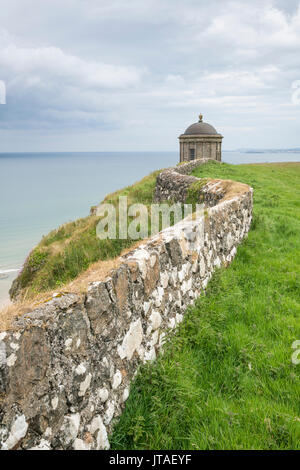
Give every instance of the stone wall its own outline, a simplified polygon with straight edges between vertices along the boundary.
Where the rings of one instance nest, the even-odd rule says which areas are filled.
[[[188,194],[188,190],[195,184],[201,182],[198,192],[198,202],[203,202],[208,208],[216,205],[223,199],[236,193],[244,192],[248,186],[240,183],[229,180],[211,179],[205,184],[205,179],[202,180],[190,174],[194,169],[208,162],[213,161],[216,165],[220,165],[221,163],[211,159],[201,159],[185,163],[168,169],[159,174],[157,178],[155,193],[154,198],[156,202],[161,202],[167,200],[171,200],[175,202],[186,202]]]
[[[108,437],[116,420],[120,416],[130,392],[130,384],[140,364],[154,360],[165,339],[166,333],[182,321],[187,306],[193,303],[205,288],[216,267],[229,264],[235,255],[237,247],[249,230],[252,214],[252,189],[246,185],[217,180],[205,186],[206,194],[212,193],[214,197],[207,199],[217,201],[216,205],[207,208],[200,221],[189,218],[163,231],[120,259],[119,267],[111,272],[105,281],[93,282],[85,295],[68,294],[54,298],[33,311],[17,319],[11,330],[0,333],[0,448],[6,449],[109,449]],[[158,178],[156,199],[163,199],[163,192],[168,190],[173,195],[171,181],[186,190],[187,181],[192,182],[196,179],[185,175],[192,167],[183,165],[162,173]],[[186,236],[187,231],[194,230],[195,237],[192,241]],[[180,194],[184,197],[184,189]]]

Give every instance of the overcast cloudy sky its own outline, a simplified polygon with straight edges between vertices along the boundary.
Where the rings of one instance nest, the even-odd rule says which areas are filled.
[[[0,79],[6,83],[7,91],[6,104],[0,104],[0,151],[71,151],[174,150],[178,148],[177,136],[203,112],[205,121],[214,125],[224,136],[224,149],[246,147],[300,147],[300,100],[292,100],[292,83],[300,79],[300,0],[294,0],[125,0],[0,0]]]

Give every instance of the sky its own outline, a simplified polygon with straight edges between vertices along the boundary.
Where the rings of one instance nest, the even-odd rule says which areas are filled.
[[[178,150],[178,136],[192,123],[197,121],[199,113],[224,136],[223,149],[250,148],[281,148],[300,147],[300,0],[131,0],[0,0],[0,83],[6,87],[6,104],[0,104],[0,152],[67,151],[170,151]]]

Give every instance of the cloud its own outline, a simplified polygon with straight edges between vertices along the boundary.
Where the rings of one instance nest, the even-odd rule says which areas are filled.
[[[12,106],[12,111],[9,116],[5,114],[5,127],[14,126],[18,127],[22,126],[22,117],[24,120],[23,124],[27,129],[29,124],[38,127],[53,125],[60,125],[64,119],[68,127],[72,125],[88,125],[98,120],[100,127],[103,122],[103,107],[110,93],[123,92],[138,86],[146,72],[146,68],[108,64],[101,61],[89,60],[70,54],[57,47],[21,47],[15,44],[8,33],[4,31],[0,45],[0,70],[2,70],[2,76],[6,83],[8,98],[8,107]],[[26,116],[26,112],[21,116],[17,108],[24,110],[28,109],[29,116]],[[108,115],[106,121],[110,121]]]
[[[272,132],[283,139],[295,139],[294,127],[287,125],[284,131],[277,120],[279,114],[285,122],[299,123],[299,107],[293,105],[291,83],[299,78],[300,13],[299,0],[254,0],[247,2],[240,0],[213,0],[209,3],[197,0],[150,0],[146,2],[115,0],[108,2],[101,0],[68,0],[64,1],[10,0],[3,10],[0,21],[0,80],[5,81],[7,88],[7,104],[0,107],[0,127],[6,134],[6,148],[13,148],[20,132],[26,130],[27,142],[37,139],[37,131],[41,140],[49,132],[64,134],[64,148],[73,148],[74,132],[80,133],[85,148],[131,149],[145,144],[149,150],[156,148],[177,148],[176,136],[201,112],[221,131],[227,133],[224,145],[248,146],[240,140],[249,138],[253,147],[254,129],[270,128],[270,133],[265,134],[266,146],[271,146]],[[257,142],[261,147],[261,138],[258,130]]]
[[[264,5],[252,5],[248,3],[243,5],[243,14],[241,14],[241,2],[229,2],[228,12],[217,15],[202,35],[221,41],[229,42],[234,46],[239,48],[262,49],[266,47],[272,48],[276,47],[283,48],[296,48],[300,38],[300,9],[292,16],[288,15],[283,11],[270,5],[270,2]]]

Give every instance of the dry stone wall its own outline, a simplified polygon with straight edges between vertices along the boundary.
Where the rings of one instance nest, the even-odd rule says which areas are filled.
[[[216,164],[220,163],[210,159],[202,159],[200,160],[196,160],[167,169],[158,175],[157,180],[154,198],[156,202],[159,202],[167,200],[171,200],[175,202],[185,202],[188,194],[188,189],[200,180],[196,177],[189,174],[200,165],[212,161]],[[208,206],[214,206],[223,198],[227,190],[221,180],[214,180],[214,184],[209,183],[209,184],[203,186],[199,192],[199,198],[204,195],[204,203]],[[236,185],[236,183],[231,181],[232,185]]]
[[[240,184],[234,193],[234,183],[230,185],[217,181],[207,185],[205,191],[214,195],[213,199],[218,202],[207,210],[200,221],[189,218],[163,231],[123,257],[118,268],[112,271],[105,281],[93,282],[85,295],[67,294],[53,299],[40,307],[16,320],[11,330],[0,333],[0,449],[109,449],[109,433],[114,423],[121,414],[130,392],[130,385],[140,364],[154,360],[165,340],[167,332],[175,328],[182,320],[186,309],[204,290],[216,267],[230,263],[236,254],[237,247],[249,230],[252,214],[252,188]],[[175,179],[180,186],[180,178],[186,178],[183,172],[191,169],[183,166],[162,173],[158,178],[156,200],[163,199],[166,190],[172,192],[171,180]],[[191,229],[196,235],[193,240],[186,236]]]

